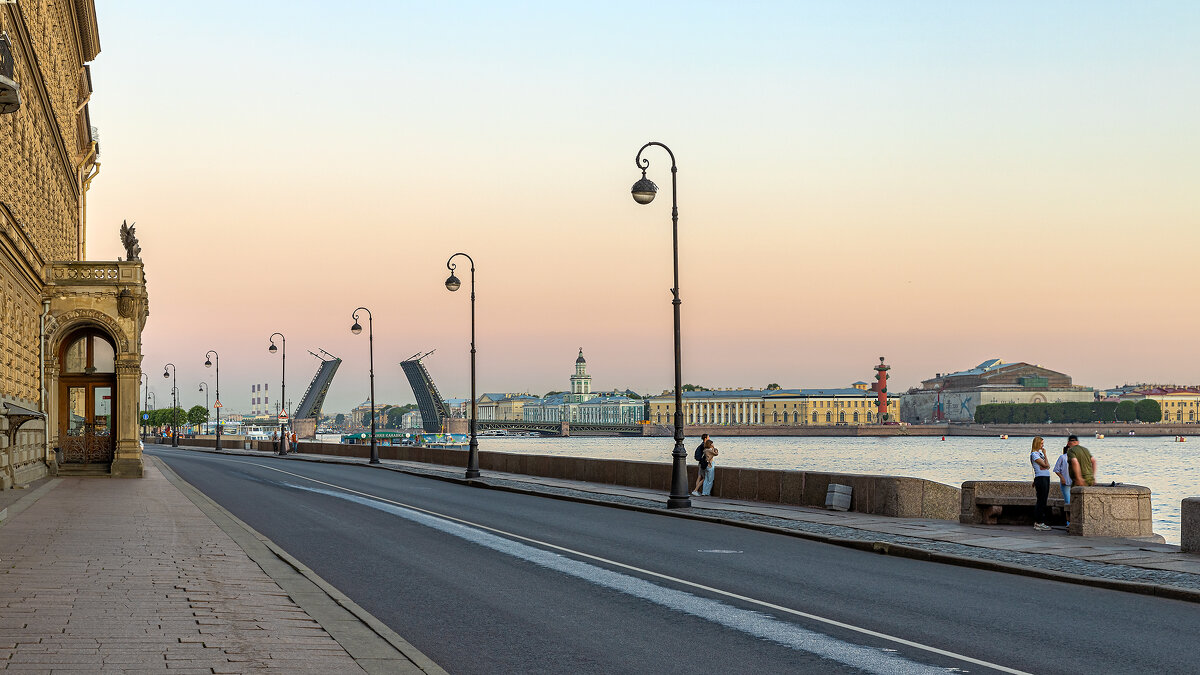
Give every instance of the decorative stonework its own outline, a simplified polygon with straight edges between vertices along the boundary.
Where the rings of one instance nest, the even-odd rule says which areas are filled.
[[[48,333],[48,343],[54,347],[59,346],[66,335],[77,328],[88,325],[99,326],[113,338],[118,354],[129,352],[130,341],[124,330],[120,326],[111,316],[100,311],[89,309],[76,309],[56,315],[56,329],[54,333]]]
[[[63,264],[57,264],[52,267],[51,277],[54,282],[62,284],[78,283],[83,284],[93,284],[100,282],[117,281],[119,277],[118,266],[114,263],[72,262]]]

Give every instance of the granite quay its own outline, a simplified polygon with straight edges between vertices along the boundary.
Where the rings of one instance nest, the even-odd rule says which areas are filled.
[[[231,673],[268,668],[307,673],[389,672],[396,673],[441,672],[438,668],[395,635],[390,642],[373,629],[370,615],[348,611],[342,596],[285,553],[270,550],[259,536],[187,485],[171,482],[172,472],[148,462],[142,480],[116,481],[87,478],[49,478],[22,494],[20,499],[0,506],[0,578],[0,670],[123,672],[173,671]]]

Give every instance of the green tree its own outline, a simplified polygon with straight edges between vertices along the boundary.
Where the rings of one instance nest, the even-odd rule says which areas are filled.
[[[345,425],[346,417],[345,413],[337,413],[334,421],[336,426],[340,428]]]
[[[1094,404],[1094,417],[1097,421],[1104,422],[1113,422],[1117,420],[1116,411],[1119,403],[1112,401],[1099,401]]]
[[[777,383],[771,383],[766,386],[766,390],[780,390],[781,386]]]
[[[711,391],[709,388],[697,385],[687,384],[682,385],[682,391]]]
[[[395,406],[388,409],[386,413],[387,420],[386,427],[390,429],[399,429],[403,427],[402,420],[403,416],[407,411],[403,408]]]
[[[1125,400],[1118,403],[1116,407],[1116,419],[1122,422],[1134,422],[1137,418],[1135,401],[1130,400]]]
[[[1152,399],[1147,398],[1139,401],[1135,404],[1136,419],[1142,422],[1155,423],[1162,421],[1162,411],[1159,403]]]
[[[566,392],[555,390],[553,390],[548,392],[544,395],[544,399],[554,395],[561,394],[565,393]]]
[[[209,411],[203,406],[199,405],[195,405],[186,412],[186,423],[190,425],[198,426],[208,421],[209,417]]]

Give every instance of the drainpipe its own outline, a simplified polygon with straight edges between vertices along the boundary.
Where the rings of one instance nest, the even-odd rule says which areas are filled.
[[[90,167],[88,162],[97,156],[98,145],[94,140],[87,154],[76,169],[79,182],[80,196],[80,207],[78,231],[79,247],[77,260],[86,260],[86,195],[92,180],[99,174],[99,161],[93,161]],[[83,175],[84,167],[87,167],[88,175]]]
[[[39,365],[39,409],[44,415],[44,432],[45,462],[51,459],[49,417],[47,406],[48,393],[46,387],[45,364],[46,320],[50,310],[50,299],[43,299],[43,312],[40,318]]]

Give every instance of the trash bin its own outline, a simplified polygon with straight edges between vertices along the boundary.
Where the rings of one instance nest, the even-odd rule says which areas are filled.
[[[847,485],[831,484],[827,488],[826,505],[827,509],[843,511],[848,511],[851,503],[852,487]]]
[[[251,445],[251,441],[248,440],[244,442],[244,449],[246,450],[250,450],[252,449]]]

